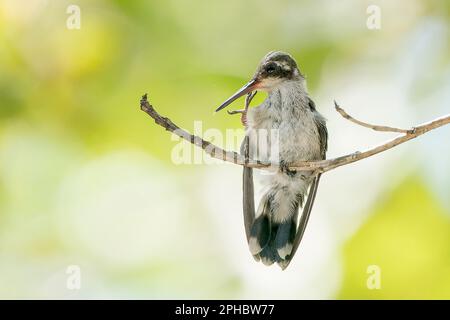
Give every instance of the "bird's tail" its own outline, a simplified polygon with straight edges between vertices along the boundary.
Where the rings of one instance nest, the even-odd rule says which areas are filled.
[[[273,192],[269,191],[262,199],[258,208],[257,217],[252,224],[249,239],[249,247],[251,252],[255,259],[260,260],[266,265],[270,265],[277,262],[283,270],[288,263],[295,239],[297,227],[298,210],[301,200],[299,195],[289,208],[292,211],[286,215],[290,218],[282,222],[275,222],[273,218],[275,211],[280,209],[278,205],[274,200]]]

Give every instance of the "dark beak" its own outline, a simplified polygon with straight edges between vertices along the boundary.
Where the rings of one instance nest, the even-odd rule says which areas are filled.
[[[244,95],[257,89],[259,82],[258,80],[254,78],[255,79],[250,80],[247,84],[240,89],[233,95],[220,105],[215,111],[216,112],[220,111],[221,110],[227,106],[240,97]]]

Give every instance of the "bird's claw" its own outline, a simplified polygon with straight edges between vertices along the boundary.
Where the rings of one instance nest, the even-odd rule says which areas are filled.
[[[238,114],[242,113],[241,114],[245,112],[245,110],[243,109],[239,110],[227,110],[227,113],[230,115]]]
[[[247,111],[246,109],[243,109],[239,110],[235,110],[227,111],[229,115],[240,114],[241,114],[241,122],[244,127],[248,126],[247,125],[247,117],[246,115]]]
[[[251,101],[257,93],[259,91],[252,91],[254,92],[249,92],[246,97],[246,107],[247,109]]]
[[[284,161],[282,160],[280,163],[280,171],[285,174],[289,176],[290,177],[294,177],[297,173],[297,171],[295,170],[291,170],[289,169],[289,165]]]
[[[245,107],[244,109],[236,110],[227,110],[227,113],[230,115],[241,114],[241,122],[244,127],[247,127],[247,112],[251,101],[257,93],[257,91],[253,91],[255,92],[249,92],[246,97],[245,103]]]

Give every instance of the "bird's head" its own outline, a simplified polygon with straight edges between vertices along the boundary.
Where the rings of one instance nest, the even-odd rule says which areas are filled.
[[[271,51],[261,61],[254,75],[251,80],[223,103],[216,110],[216,112],[224,108],[240,97],[253,91],[258,90],[269,92],[288,81],[302,80],[303,76],[300,72],[294,59],[287,53],[279,51]]]

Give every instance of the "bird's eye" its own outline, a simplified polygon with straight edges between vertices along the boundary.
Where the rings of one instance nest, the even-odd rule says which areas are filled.
[[[266,68],[266,72],[269,74],[273,74],[276,70],[276,69],[275,65],[271,64],[272,65],[268,65]]]

